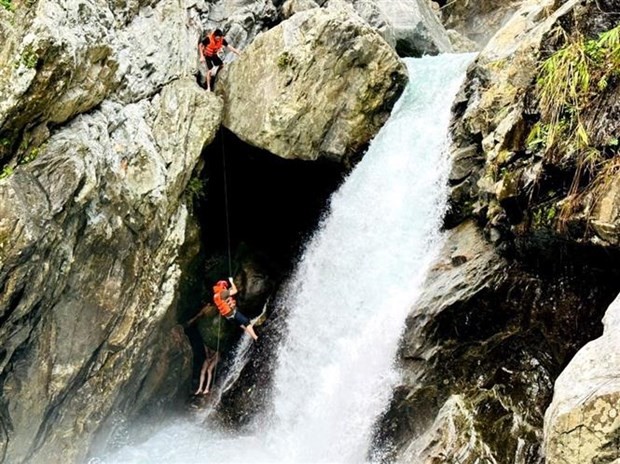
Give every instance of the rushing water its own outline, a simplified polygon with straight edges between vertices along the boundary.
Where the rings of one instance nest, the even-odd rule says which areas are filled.
[[[406,317],[416,299],[428,267],[440,245],[439,229],[445,208],[448,163],[444,151],[451,104],[473,55],[444,55],[406,60],[411,81],[388,121],[374,140],[365,156],[331,199],[330,209],[309,243],[280,303],[290,309],[287,336],[279,348],[273,391],[273,410],[256,421],[253,434],[225,435],[205,425],[188,420],[173,422],[140,446],[127,447],[104,460],[109,463],[192,463],[239,462],[258,463],[345,462],[358,463],[367,460],[374,422],[387,405],[398,375],[393,362]]]

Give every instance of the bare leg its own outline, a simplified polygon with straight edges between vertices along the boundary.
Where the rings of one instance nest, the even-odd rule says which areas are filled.
[[[211,70],[208,70],[205,79],[205,83],[208,91],[210,92],[211,90]]]
[[[215,78],[219,70],[219,68],[218,66],[214,66],[213,68],[209,70],[209,76],[208,74],[209,82],[208,88],[210,92],[212,90],[212,86],[214,82]]]
[[[255,340],[259,339],[258,338],[253,328],[253,325],[251,324],[247,326],[240,326]]]
[[[203,393],[203,386],[205,378],[205,373],[207,372],[208,366],[208,361],[206,358],[202,365],[200,374],[200,378],[198,390],[193,394],[198,395],[202,393]],[[208,385],[207,383],[207,387],[208,389]]]
[[[211,384],[213,370],[219,361],[219,352],[216,352],[214,356],[209,360],[207,371],[207,382],[204,390],[204,394],[205,394],[209,393],[209,389]]]

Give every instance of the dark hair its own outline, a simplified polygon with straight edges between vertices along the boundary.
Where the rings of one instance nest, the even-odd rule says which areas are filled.
[[[214,36],[219,37],[225,36],[224,35],[224,34],[221,29],[217,28],[214,32]]]

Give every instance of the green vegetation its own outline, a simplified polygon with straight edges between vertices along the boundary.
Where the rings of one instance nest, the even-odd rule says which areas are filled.
[[[557,215],[557,210],[554,204],[550,206],[538,208],[534,210],[532,220],[533,225],[538,228],[543,227],[552,227]]]
[[[530,150],[542,151],[547,160],[556,163],[568,155],[575,161],[575,174],[560,216],[560,222],[572,213],[580,194],[591,192],[595,185],[601,187],[601,182],[593,183],[584,190],[581,186],[584,177],[592,178],[608,171],[604,164],[612,162],[617,154],[618,139],[611,139],[603,146],[598,146],[592,141],[593,123],[586,116],[586,109],[595,106],[602,93],[612,81],[620,76],[620,25],[593,39],[587,39],[579,34],[572,37],[565,36],[565,45],[542,63],[537,82],[537,87],[540,97],[541,120],[532,127],[527,140],[527,146]]]
[[[21,158],[19,162],[19,164],[27,164],[33,161],[38,157],[40,153],[40,149],[39,147],[35,147],[23,156]]]
[[[35,51],[31,48],[26,48],[23,53],[21,57],[21,63],[26,67],[29,69],[32,69],[36,67],[38,61],[38,57]]]
[[[573,39],[567,39],[567,44],[543,62],[537,83],[540,94],[540,105],[544,123],[536,124],[529,139],[540,140],[548,151],[560,144],[579,150],[590,146],[590,139],[582,115],[587,106],[593,102],[599,92],[607,87],[611,76],[620,75],[620,25],[600,35],[598,39],[586,40],[580,35]],[[540,134],[545,135],[541,140]]]
[[[205,196],[205,187],[204,183],[200,178],[196,177],[192,177],[188,183],[187,188],[186,186],[185,192],[188,198],[193,201],[203,200]]]
[[[14,6],[12,4],[12,0],[0,0],[0,6],[4,7],[5,9],[9,11],[13,11],[14,10]]]
[[[14,66],[16,69],[23,65],[24,66],[29,69],[34,69],[38,62],[38,56],[31,46],[27,46],[24,50],[19,58],[15,63]]]
[[[290,65],[293,61],[293,57],[286,51],[285,51],[278,56],[277,64],[279,69],[283,70]]]
[[[13,168],[9,167],[10,166],[5,166],[0,173],[0,180],[7,178],[11,175],[13,174]]]

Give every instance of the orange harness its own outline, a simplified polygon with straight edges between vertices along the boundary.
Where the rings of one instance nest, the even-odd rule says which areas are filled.
[[[216,56],[223,46],[224,37],[222,36],[216,38],[213,32],[209,36],[209,43],[204,49],[204,56],[209,57]]]
[[[222,286],[213,286],[214,295],[213,300],[220,313],[223,317],[228,317],[233,314],[233,310],[228,302],[221,297],[221,292],[227,289]]]

